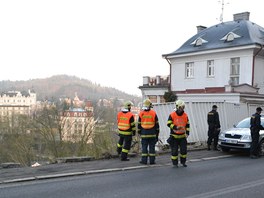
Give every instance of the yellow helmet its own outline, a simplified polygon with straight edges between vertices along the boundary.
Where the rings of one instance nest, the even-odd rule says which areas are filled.
[[[152,106],[152,101],[151,103],[150,99],[145,99],[143,103],[143,106],[146,107],[151,108]]]
[[[177,100],[175,104],[176,104],[176,109],[179,109],[180,107],[184,108],[185,106],[185,105],[184,101],[181,100]]]
[[[131,101],[126,101],[124,104],[124,108],[126,109],[130,108],[133,104]]]

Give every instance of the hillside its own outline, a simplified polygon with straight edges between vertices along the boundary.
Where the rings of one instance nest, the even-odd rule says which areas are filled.
[[[82,79],[75,76],[61,75],[57,75],[49,78],[39,79],[33,79],[25,81],[0,81],[0,90],[1,92],[13,90],[22,91],[26,91],[29,89],[35,91],[37,94],[37,100],[44,100],[46,99],[51,100],[58,99],[62,97],[68,97],[73,98],[77,92],[79,99],[86,99],[94,101],[99,101],[97,100],[103,98],[107,99],[114,98],[139,101],[141,97],[130,95],[122,91],[109,87],[103,87],[99,85],[101,84],[96,84],[86,79]]]

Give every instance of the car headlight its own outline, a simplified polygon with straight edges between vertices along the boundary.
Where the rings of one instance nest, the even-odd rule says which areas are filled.
[[[244,137],[243,135],[241,139],[243,140],[247,140],[251,141],[251,135],[244,135]]]
[[[225,133],[221,132],[220,131],[219,138],[225,138]]]

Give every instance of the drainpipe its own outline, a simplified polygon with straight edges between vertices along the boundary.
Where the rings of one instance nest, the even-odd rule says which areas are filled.
[[[171,90],[171,63],[169,59],[165,56],[166,61],[169,63],[170,68],[169,81],[169,87],[168,88],[170,92]]]
[[[252,71],[252,86],[254,86],[254,75],[255,63],[255,59],[256,57],[263,48],[263,45],[261,45],[261,48],[256,52],[257,53],[253,55]]]

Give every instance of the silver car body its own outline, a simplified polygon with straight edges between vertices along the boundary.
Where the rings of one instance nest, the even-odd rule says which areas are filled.
[[[248,117],[239,122],[235,127],[228,129],[224,131],[220,132],[219,137],[218,145],[220,146],[223,151],[228,151],[231,149],[240,149],[249,150],[250,148],[251,143],[250,124],[250,117]],[[261,153],[263,156],[264,152],[264,131],[260,129],[260,137],[259,139],[260,143]],[[262,119],[261,117],[261,123],[263,127],[264,125],[264,116]]]

